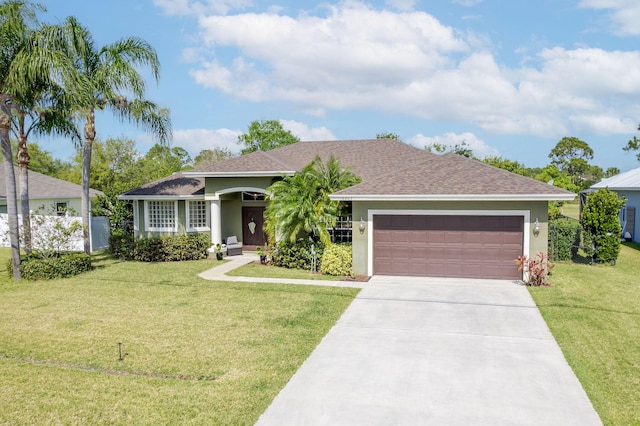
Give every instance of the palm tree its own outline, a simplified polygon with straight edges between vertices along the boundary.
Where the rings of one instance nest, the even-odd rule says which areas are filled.
[[[28,137],[32,133],[40,135],[53,134],[70,138],[75,145],[79,145],[81,138],[65,101],[64,91],[57,87],[48,87],[33,85],[20,95],[17,101],[20,107],[12,121],[12,131],[18,142],[17,147],[16,161],[19,168],[19,177],[20,199],[22,219],[22,242],[26,252],[31,252],[31,235],[28,172],[30,161],[27,144]]]
[[[41,5],[18,0],[10,0],[0,6],[0,16],[3,39],[7,41],[2,47],[2,64],[0,70],[5,103],[8,114],[4,118],[10,120],[10,128],[18,140],[18,150],[16,159],[19,166],[20,194],[23,225],[23,240],[26,250],[30,252],[30,231],[28,175],[29,159],[26,142],[30,133],[56,133],[64,135],[73,135],[75,127],[65,112],[63,106],[67,98],[82,97],[85,93],[78,84],[82,82],[82,77],[78,77],[70,59],[64,52],[49,48],[55,44],[50,40],[50,36],[55,36],[60,32],[53,30],[55,26],[40,26],[36,19],[36,12],[45,10]],[[14,265],[19,265],[19,243],[17,230],[11,233],[11,225],[17,223],[17,205],[14,218],[13,207],[9,201],[15,191],[15,176],[9,154],[5,159],[5,170],[7,183],[8,207],[11,239],[16,238],[16,245],[12,241]],[[14,268],[14,279],[19,277],[18,268]],[[8,108],[8,101],[13,107]]]
[[[337,202],[329,199],[330,194],[358,183],[360,179],[348,169],[342,168],[338,159],[333,156],[324,164],[318,156],[299,173],[272,184],[268,189],[270,194],[268,207],[265,212],[266,220],[266,229],[271,238],[276,238],[293,242],[303,232],[309,235],[313,240],[319,240],[326,245],[332,240],[328,229],[335,226],[336,220],[344,206]]]
[[[171,125],[168,109],[159,108],[155,103],[143,98],[145,90],[145,81],[135,67],[148,66],[157,82],[159,78],[159,61],[156,53],[152,46],[142,39],[135,37],[124,38],[112,44],[97,49],[89,31],[85,28],[73,17],[68,17],[63,24],[68,54],[76,64],[76,68],[89,82],[93,95],[89,101],[76,104],[76,111],[84,120],[84,138],[82,164],[82,214],[84,226],[84,252],[90,254],[89,226],[90,222],[89,183],[92,148],[96,136],[95,111],[107,109],[122,121],[129,121],[150,131],[162,143],[168,143],[171,138]],[[132,94],[132,100],[127,99],[126,93]]]

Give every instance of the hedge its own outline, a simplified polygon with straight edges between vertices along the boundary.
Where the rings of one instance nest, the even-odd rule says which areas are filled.
[[[132,236],[128,235],[112,235],[110,239],[110,250],[114,255],[127,260],[133,260],[147,262],[184,261],[206,259],[209,254],[208,250],[212,244],[208,234],[189,234],[187,235],[181,235],[136,239]]]
[[[31,254],[26,256],[21,260],[20,269],[21,278],[28,280],[44,280],[70,277],[92,270],[91,260],[90,256],[83,253],[74,253],[59,253],[50,257],[44,257],[38,254]],[[7,270],[9,277],[13,277],[13,269],[12,260],[7,261]]]

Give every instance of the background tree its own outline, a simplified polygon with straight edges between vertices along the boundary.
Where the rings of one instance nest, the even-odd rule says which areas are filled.
[[[180,171],[190,169],[192,164],[191,158],[186,150],[180,147],[169,147],[165,145],[155,144],[149,150],[142,159],[138,162],[137,166],[148,182],[159,179]]]
[[[89,195],[90,171],[93,143],[96,137],[95,110],[109,109],[120,120],[131,122],[151,132],[163,145],[171,140],[171,125],[168,110],[160,108],[154,103],[144,98],[146,84],[137,67],[148,67],[154,79],[158,82],[160,64],[155,49],[143,39],[135,37],[128,37],[100,48],[96,47],[90,32],[73,17],[68,17],[65,21],[63,27],[66,51],[76,65],[78,72],[90,82],[87,86],[93,95],[89,101],[76,103],[75,108],[84,119],[84,136],[82,170],[82,214],[84,226],[84,252],[90,254],[89,226],[90,222],[90,206]],[[133,95],[131,101],[126,96],[127,92]]]
[[[399,134],[391,132],[382,132],[376,134],[376,139],[391,139],[403,142],[399,135]]]
[[[616,167],[608,167],[604,173],[604,178],[608,178],[620,174],[620,169]]]
[[[615,262],[618,256],[620,249],[620,238],[622,231],[618,215],[620,210],[625,204],[627,200],[618,198],[616,193],[607,189],[601,189],[596,192],[590,193],[587,197],[585,205],[582,211],[580,222],[582,227],[593,236],[595,248],[595,258],[598,263]]]
[[[572,178],[568,173],[561,170],[555,165],[548,165],[537,172],[534,177],[537,180],[548,183],[560,188],[576,193],[580,191],[580,187],[575,184]]]
[[[626,152],[636,151],[640,151],[640,139],[635,136],[634,135],[633,139],[629,140],[627,144],[623,149]],[[640,161],[640,152],[638,152],[637,157],[638,161]],[[640,126],[639,125],[638,130],[640,130]]]
[[[469,158],[475,158],[473,151],[466,141],[462,141],[459,143],[457,143],[453,146],[448,146],[448,145],[435,142],[431,144],[425,145],[425,151],[431,152],[439,154],[448,153],[453,153]]]
[[[238,136],[238,143],[243,147],[241,153],[244,155],[256,151],[268,151],[275,148],[292,144],[300,141],[300,139],[289,131],[284,129],[279,120],[265,120],[257,121],[250,123],[248,132]]]
[[[232,158],[235,155],[227,148],[221,148],[217,147],[212,149],[204,149],[195,157],[194,162],[194,167],[203,167],[210,166],[218,162]]]
[[[531,172],[522,164],[516,161],[509,160],[498,156],[489,156],[481,160],[485,163],[493,166],[499,168],[524,176],[530,176]]]
[[[561,172],[565,172],[570,176],[574,184],[580,189],[584,189],[589,186],[590,176],[594,171],[588,161],[593,159],[593,151],[587,143],[575,137],[566,137],[561,139],[551,151],[548,157],[551,159],[551,164],[557,166]]]
[[[28,154],[30,159],[29,170],[49,176],[57,178],[61,178],[61,176],[64,172],[65,169],[69,167],[69,164],[59,159],[53,157],[50,152],[41,148],[38,142],[29,142]],[[12,151],[15,157],[17,150],[17,142],[12,140]]]
[[[272,184],[268,189],[270,194],[269,203],[265,212],[266,221],[265,228],[267,232],[271,237],[293,242],[302,234],[306,234],[315,241],[321,240],[326,246],[331,240],[329,229],[335,226],[337,217],[340,213],[341,203],[329,199],[329,194],[348,187],[360,182],[359,178],[349,170],[341,167],[339,161],[332,156],[325,165],[318,157],[308,165],[299,173]]]

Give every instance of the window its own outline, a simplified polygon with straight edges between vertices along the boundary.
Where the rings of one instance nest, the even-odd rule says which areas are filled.
[[[187,201],[187,230],[209,230],[209,221],[208,202],[204,201]]]
[[[177,231],[177,203],[174,201],[147,201],[145,204],[145,222],[148,231]]]
[[[55,205],[56,211],[56,215],[59,216],[65,216],[68,210],[68,206],[67,202],[56,202]]]
[[[332,242],[337,243],[348,243],[352,242],[352,216],[345,216],[343,217],[337,217],[335,228],[329,228],[328,230],[331,237]]]

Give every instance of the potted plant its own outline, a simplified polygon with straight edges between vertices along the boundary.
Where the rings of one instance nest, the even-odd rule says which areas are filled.
[[[216,252],[216,259],[219,261],[223,259],[222,246],[220,243],[217,243],[215,249],[216,249],[215,254]]]
[[[260,258],[260,263],[263,264],[267,264],[267,256],[263,249],[261,247],[257,247],[256,249],[258,254]]]

